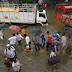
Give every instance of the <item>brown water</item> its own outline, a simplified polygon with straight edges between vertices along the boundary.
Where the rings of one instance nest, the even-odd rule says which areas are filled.
[[[35,49],[33,43],[33,41],[31,45],[33,51],[32,52],[28,52],[24,51],[25,40],[22,40],[22,44],[20,47],[17,42],[16,44],[16,48],[15,48],[17,52],[17,56],[21,64],[23,64],[22,68],[21,68],[20,72],[72,72],[72,57],[71,59],[72,55],[70,54],[65,54],[67,53],[63,54],[59,54],[59,55],[61,58],[61,63],[59,63],[55,65],[52,66],[48,65],[48,59],[50,54],[49,50],[48,52],[45,52],[45,49],[44,49],[39,52],[35,53]],[[46,31],[50,31],[51,34],[52,32],[52,34],[58,31],[62,32],[61,33],[61,36],[63,32],[65,32],[67,37],[67,41],[69,41],[68,36],[70,34],[63,30],[64,26],[65,28],[65,24],[60,22],[61,21],[55,18],[54,17],[54,7],[48,7],[47,11],[46,9],[47,12],[49,24],[47,27],[43,27],[38,25],[36,26],[37,25],[32,26],[28,26],[27,30],[26,28],[26,33],[30,38],[32,42],[32,37],[34,35],[30,33],[30,31],[33,27],[37,27],[41,29],[42,31],[41,35],[44,34],[45,36],[45,38],[47,38]],[[3,63],[5,61],[3,60],[4,52],[3,54],[5,47],[6,49],[6,44],[9,43],[8,38],[12,36],[12,32],[13,33],[15,32],[9,29],[10,28],[6,28],[3,32],[5,36],[5,38],[2,42],[2,40],[0,40],[0,72],[14,72],[12,68],[10,70],[6,70],[6,69]],[[40,38],[40,42],[41,44],[41,40]],[[72,36],[71,33],[70,35]]]

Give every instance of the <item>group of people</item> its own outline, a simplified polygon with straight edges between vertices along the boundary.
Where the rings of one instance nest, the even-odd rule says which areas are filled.
[[[35,35],[33,36],[33,42],[34,42],[35,48],[37,52],[37,46],[39,51],[40,50],[40,47],[45,47],[45,45],[46,45],[46,50],[51,50],[51,52],[52,54],[55,53],[54,55],[57,53],[58,50],[60,50],[60,52],[63,52],[64,49],[66,44],[66,36],[65,36],[65,33],[62,34],[62,37],[60,37],[60,32],[58,31],[58,32],[57,34],[56,37],[54,37],[54,39],[52,39],[52,36],[51,33],[49,33],[49,31],[47,31],[47,42],[45,42],[45,38],[44,35],[41,36],[42,39],[42,44],[39,43],[40,35]],[[46,43],[46,44],[45,44]],[[60,46],[59,46],[60,45]]]
[[[4,64],[7,70],[11,67],[13,67],[13,68],[15,72],[19,72],[20,68],[22,65],[21,63],[20,65],[19,59],[18,61],[17,56],[15,48],[9,44],[5,45],[8,47],[4,50],[5,57],[4,55]]]
[[[22,35],[18,33],[18,32],[13,34],[13,36],[8,39],[10,42],[10,44],[7,44],[6,47],[7,47],[4,51],[4,55],[5,53],[4,58],[4,64],[7,70],[8,69],[11,67],[13,68],[15,72],[19,72],[20,68],[22,65],[23,64],[20,64],[19,60],[17,58],[17,54],[15,48],[16,44],[16,40],[17,40],[19,45],[21,45],[21,39],[26,39],[22,36],[23,34],[26,35],[25,33],[25,29],[23,27],[21,33],[22,31]]]
[[[64,52],[63,51],[66,45],[66,38],[65,33],[62,34],[62,38],[60,35],[60,34],[59,30],[56,35],[57,36],[53,38],[55,39],[52,39],[52,35],[48,32],[50,31],[47,31],[48,36],[47,37],[47,42],[46,49],[49,50],[47,49],[51,50],[50,58],[51,56],[53,56],[51,57],[56,56],[57,51],[60,50],[60,52]],[[59,47],[59,45],[60,45],[60,46]]]
[[[8,38],[9,41],[10,41],[10,44],[8,44],[6,45],[7,48],[4,51],[5,56],[4,56],[4,64],[7,70],[8,69],[11,67],[14,69],[15,72],[19,72],[20,68],[22,66],[22,64],[20,64],[19,60],[17,59],[17,54],[15,48],[16,47],[16,41],[18,41],[18,45],[21,45],[21,39],[25,39],[26,41],[25,47],[29,46],[29,50],[31,50],[31,46],[30,45],[31,45],[31,42],[29,36],[26,35],[25,33],[26,31],[24,27],[22,27],[22,29],[21,29],[21,34],[19,34],[18,32],[13,34],[12,37]],[[22,34],[22,35],[21,35]]]
[[[28,37],[25,33],[26,30],[23,28],[21,32],[22,32],[22,35],[17,32],[16,35],[14,32],[13,36],[8,39],[10,42],[10,44],[7,44],[7,47],[4,51],[5,56],[4,57],[4,63],[6,68],[9,69],[10,66],[12,66],[14,70],[14,71],[18,72],[19,71],[21,66],[23,65],[21,63],[20,65],[19,59],[18,61],[17,56],[15,48],[14,48],[16,44],[16,40],[17,40],[19,45],[21,45],[21,39],[25,39],[26,40],[26,44],[25,47],[29,47],[29,50],[31,50],[31,41],[29,37],[29,35]],[[36,52],[37,50],[38,52],[41,48],[45,48],[45,46],[47,51],[50,50],[51,52],[50,57],[56,56],[58,50],[60,50],[61,53],[64,49],[66,44],[66,38],[65,33],[62,34],[62,38],[60,35],[60,33],[58,30],[56,37],[52,38],[52,36],[50,32],[48,30],[47,33],[47,41],[44,36],[45,35],[41,35],[42,41],[41,45],[40,42],[40,35],[38,34],[34,34],[32,40],[34,44]]]

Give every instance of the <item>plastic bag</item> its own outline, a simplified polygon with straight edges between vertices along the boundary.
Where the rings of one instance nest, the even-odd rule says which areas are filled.
[[[13,68],[15,64],[13,60],[12,66]]]
[[[3,41],[3,36],[0,36],[0,37]]]
[[[53,37],[57,37],[55,36],[59,33],[55,33],[54,32]]]

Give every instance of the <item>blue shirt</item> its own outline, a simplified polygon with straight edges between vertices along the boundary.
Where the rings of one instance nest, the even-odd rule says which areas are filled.
[[[42,38],[42,44],[44,39],[44,42],[43,47],[45,44],[45,38]]]

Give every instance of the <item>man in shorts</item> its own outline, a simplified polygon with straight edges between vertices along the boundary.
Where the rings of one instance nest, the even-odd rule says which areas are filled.
[[[15,49],[12,45],[11,47],[10,44],[7,44],[7,48],[4,50],[4,54],[8,57],[6,58],[10,58],[11,61],[13,61],[17,58]]]

